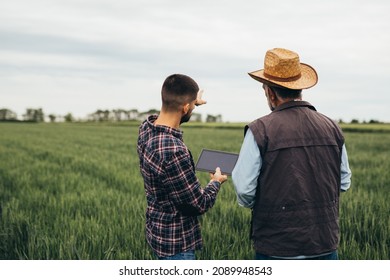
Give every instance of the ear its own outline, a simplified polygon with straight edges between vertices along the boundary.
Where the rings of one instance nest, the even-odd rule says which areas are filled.
[[[184,105],[183,108],[183,113],[186,114],[187,114],[190,108],[190,104],[188,103]]]
[[[277,96],[276,93],[271,89],[273,88],[268,87],[269,97],[271,101],[273,101],[277,100]]]

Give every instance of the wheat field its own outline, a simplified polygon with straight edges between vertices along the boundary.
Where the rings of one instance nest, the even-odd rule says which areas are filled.
[[[115,259],[148,260],[154,258],[144,238],[144,213],[146,204],[142,178],[140,174],[136,149],[138,123],[108,124],[75,123],[71,124],[50,124],[0,123],[0,259],[17,259],[70,260],[77,259],[92,260]],[[340,208],[341,239],[339,253],[340,259],[363,260],[390,259],[390,213],[389,209],[390,193],[390,134],[388,128],[377,130],[371,126],[369,130],[346,128],[345,137],[353,176],[351,190],[342,194]],[[197,258],[218,260],[231,259],[253,259],[254,254],[249,237],[250,210],[238,207],[231,178],[222,187],[215,206],[200,218],[204,243],[203,251],[197,252]],[[242,125],[199,125],[184,124],[183,129],[185,142],[196,160],[202,148],[239,152],[243,136]],[[207,173],[196,173],[204,186],[210,180]]]

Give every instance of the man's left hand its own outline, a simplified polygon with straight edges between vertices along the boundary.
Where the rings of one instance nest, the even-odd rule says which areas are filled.
[[[202,89],[198,91],[197,98],[195,104],[197,106],[199,106],[207,103],[208,102],[202,99],[203,91]]]

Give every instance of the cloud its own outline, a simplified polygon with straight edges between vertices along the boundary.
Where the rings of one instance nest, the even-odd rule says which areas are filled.
[[[259,84],[248,77],[247,72],[262,68],[263,58],[266,50],[275,47],[284,47],[297,51],[303,62],[313,65],[318,71],[320,80],[317,86],[304,94],[324,112],[335,118],[376,118],[390,122],[390,116],[385,109],[371,110],[389,103],[386,83],[390,78],[390,59],[387,55],[390,44],[390,21],[387,20],[390,2],[378,0],[368,1],[338,1],[334,0],[323,2],[306,0],[270,2],[254,1],[200,1],[194,2],[172,1],[42,0],[33,1],[16,0],[3,3],[0,12],[0,73],[2,80],[0,87],[1,104],[22,114],[27,107],[39,106],[48,112],[73,112],[81,117],[99,108],[125,107],[146,110],[160,107],[160,88],[165,77],[173,73],[183,73],[194,77],[205,90],[208,104],[197,109],[204,114],[222,114],[225,120],[236,121],[249,121],[269,112]],[[367,93],[375,92],[376,98],[367,98]],[[367,110],[360,109],[367,104]]]

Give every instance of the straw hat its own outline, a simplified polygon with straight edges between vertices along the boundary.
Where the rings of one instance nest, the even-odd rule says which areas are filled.
[[[292,89],[306,89],[312,87],[317,83],[318,79],[316,71],[309,65],[300,62],[298,54],[290,50],[278,48],[267,51],[264,62],[264,69],[248,73],[254,79],[263,83],[279,86]]]

